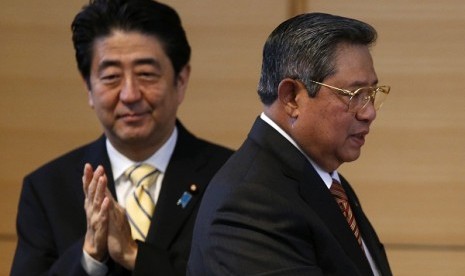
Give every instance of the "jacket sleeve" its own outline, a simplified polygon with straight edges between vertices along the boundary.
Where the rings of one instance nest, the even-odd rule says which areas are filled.
[[[17,226],[18,242],[11,270],[11,276],[34,275],[87,275],[84,270],[80,262],[82,255],[83,238],[79,240],[60,255],[57,249],[53,231],[44,207],[32,182],[26,177],[24,181],[19,203],[17,218]]]

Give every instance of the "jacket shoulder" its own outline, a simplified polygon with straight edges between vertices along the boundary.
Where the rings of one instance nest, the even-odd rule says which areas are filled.
[[[74,168],[82,170],[84,166],[85,160],[86,155],[90,152],[94,152],[96,155],[99,150],[105,150],[105,145],[104,139],[100,138],[100,139],[78,147],[71,150],[45,163],[34,170],[28,174],[27,174],[25,178],[35,178],[52,177],[55,175],[64,173],[69,171]]]

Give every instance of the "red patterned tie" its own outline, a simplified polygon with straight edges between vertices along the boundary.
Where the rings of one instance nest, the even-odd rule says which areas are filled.
[[[356,221],[349,204],[347,196],[342,186],[337,180],[333,179],[332,186],[331,184],[330,190],[335,199],[344,215],[358,242],[362,249],[363,250],[361,235],[357,225]]]

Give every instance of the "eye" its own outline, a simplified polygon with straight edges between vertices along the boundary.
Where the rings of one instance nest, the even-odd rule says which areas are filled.
[[[141,71],[137,73],[137,77],[142,80],[145,81],[156,81],[160,78],[160,74],[157,73],[153,71]]]
[[[100,78],[104,80],[109,80],[114,79],[118,77],[118,75],[114,74],[110,74],[112,75],[105,75]]]
[[[157,77],[158,75],[153,72],[141,72],[137,74],[139,75],[137,76],[141,76],[140,77],[149,79]]]
[[[108,84],[116,82],[120,79],[120,75],[118,74],[114,74],[114,73],[112,74],[103,74],[100,78],[103,83],[107,83]]]
[[[116,82],[120,79],[122,78],[122,70],[117,66],[110,65],[106,65],[104,64],[101,69],[101,70],[98,71],[98,77],[101,82],[105,84],[111,84]]]
[[[352,99],[355,101],[362,103],[367,101],[371,99],[371,95],[373,94],[373,90],[371,88],[367,87],[365,88],[361,88],[355,91],[356,92]]]

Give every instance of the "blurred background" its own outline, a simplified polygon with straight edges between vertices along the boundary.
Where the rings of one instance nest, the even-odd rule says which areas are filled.
[[[179,118],[195,135],[235,148],[239,147],[262,108],[256,92],[260,69],[262,46],[267,36],[279,23],[296,14],[313,11],[326,12],[356,18],[373,25],[379,33],[379,39],[372,52],[380,84],[392,85],[391,93],[373,125],[359,160],[343,165],[340,170],[356,189],[364,209],[385,245],[394,275],[465,275],[465,186],[463,177],[465,154],[465,2],[457,0],[437,1],[433,0],[349,1],[305,0],[198,0],[194,1],[166,0],[180,14],[193,50],[191,79],[186,99],[180,109]],[[15,220],[19,195],[24,175],[47,161],[99,136],[102,131],[93,112],[87,104],[86,91],[76,68],[71,40],[70,23],[80,8],[88,2],[82,0],[14,1],[0,0],[0,112],[0,207],[2,211],[0,217],[0,275],[8,275],[16,243]]]

